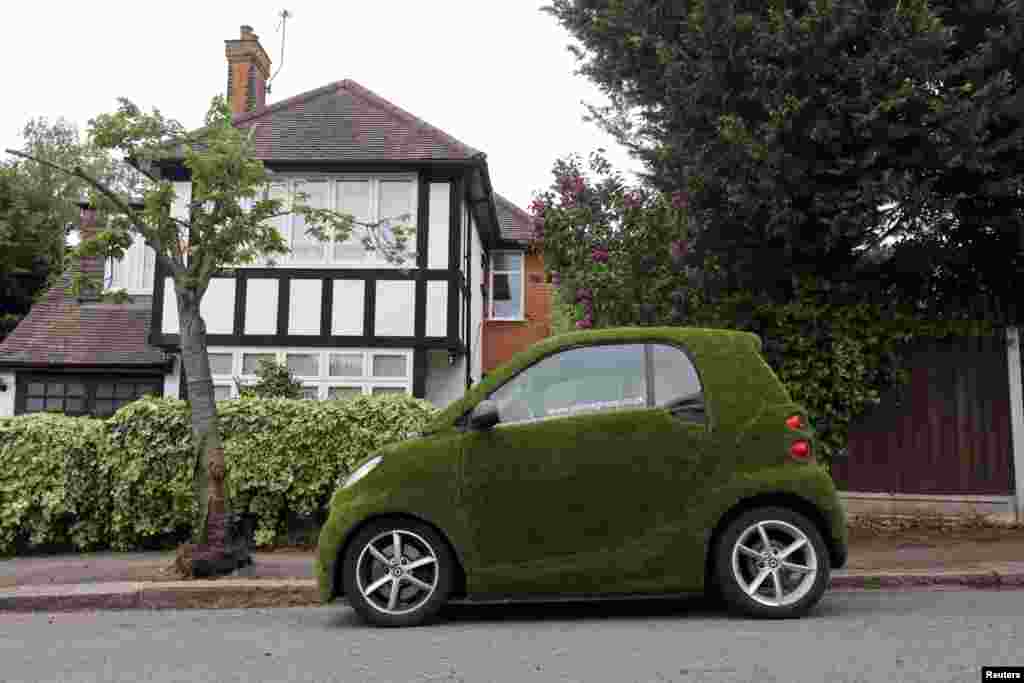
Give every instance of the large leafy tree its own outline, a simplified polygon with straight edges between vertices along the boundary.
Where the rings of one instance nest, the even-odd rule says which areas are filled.
[[[932,298],[939,283],[978,281],[979,264],[1000,260],[999,278],[1013,270],[1012,251],[992,236],[1000,230],[1009,241],[1019,188],[1020,125],[1020,8],[1012,1],[929,3],[923,0],[652,0],[555,0],[548,10],[578,41],[579,70],[611,96],[611,107],[591,107],[591,116],[645,161],[649,184],[662,191],[688,190],[697,259],[710,252],[722,261],[733,287],[767,292],[781,300],[793,295],[795,280],[802,275],[855,282],[859,288],[917,300]]]
[[[61,273],[68,235],[78,217],[78,205],[86,186],[82,179],[59,172],[49,166],[19,159],[13,159],[0,163],[0,295],[0,338],[6,335],[28,311],[33,299],[46,284]],[[80,166],[92,174],[122,187],[131,180],[131,169],[117,167],[108,152],[83,139],[76,125],[64,119],[53,121],[41,117],[30,120],[22,130],[23,145],[20,152],[66,167]]]
[[[364,231],[364,246],[382,251],[389,261],[398,264],[405,260],[410,228],[402,223],[410,216],[388,216],[384,220],[397,223],[386,240],[378,224],[357,223],[350,215],[307,205],[302,194],[282,199],[270,197],[271,174],[255,156],[250,132],[233,127],[231,113],[222,96],[214,99],[201,130],[192,132],[155,110],[149,114],[123,98],[117,111],[97,116],[89,125],[90,140],[97,146],[131,162],[143,177],[135,195],[81,166],[69,166],[10,150],[6,151],[85,182],[89,189],[89,200],[106,219],[104,229],[76,249],[76,255],[103,255],[119,257],[134,239],[142,239],[155,251],[157,264],[174,280],[174,300],[179,316],[182,362],[187,378],[196,461],[194,480],[198,514],[194,532],[195,551],[190,564],[195,571],[221,562],[226,556],[228,509],[224,488],[225,465],[206,343],[206,327],[199,308],[214,274],[260,259],[286,254],[289,247],[272,223],[276,217],[293,213],[302,214],[309,233],[323,240],[346,240],[356,226]],[[155,170],[163,163],[182,158],[191,178],[191,194],[184,216],[175,211],[176,188]]]

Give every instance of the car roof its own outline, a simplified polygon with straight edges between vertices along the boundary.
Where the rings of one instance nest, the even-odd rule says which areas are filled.
[[[766,399],[788,401],[785,391],[760,356],[763,341],[754,333],[736,330],[686,327],[619,327],[568,333],[547,338],[518,353],[439,414],[427,432],[433,432],[449,428],[472,406],[517,373],[550,353],[577,346],[605,343],[667,342],[681,345],[692,354],[705,383],[705,392],[719,399],[720,408],[731,413],[749,413],[749,408],[743,409],[754,393]]]

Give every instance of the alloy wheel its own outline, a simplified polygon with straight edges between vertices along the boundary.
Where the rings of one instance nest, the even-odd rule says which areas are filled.
[[[423,536],[406,529],[392,529],[374,536],[361,550],[356,563],[356,587],[368,605],[382,614],[393,616],[405,615],[420,609],[431,597],[437,589],[440,571],[437,552]]]
[[[785,607],[797,603],[812,590],[819,570],[819,559],[813,543],[801,529],[785,521],[774,519],[753,522],[741,532],[733,546],[731,554],[732,572],[737,583],[750,599],[768,607]]]

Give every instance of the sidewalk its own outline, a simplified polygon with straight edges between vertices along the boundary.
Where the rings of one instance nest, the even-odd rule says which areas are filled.
[[[12,611],[150,608],[223,608],[319,605],[313,574],[313,552],[284,551],[254,554],[254,564],[226,577],[213,580],[182,580],[172,571],[174,552],[136,553],[101,553],[66,556],[35,557],[0,560],[0,611]],[[949,589],[1024,589],[1024,531],[1008,532],[976,532],[964,536],[942,532],[907,532],[882,537],[852,536],[848,568],[832,572],[831,589],[836,590],[945,588]]]

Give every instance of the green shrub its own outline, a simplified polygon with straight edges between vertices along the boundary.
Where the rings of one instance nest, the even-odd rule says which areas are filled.
[[[105,484],[98,462],[98,447],[103,438],[102,424],[97,420],[48,414],[35,415],[0,420],[0,555],[41,546],[69,546],[86,549],[103,546],[109,521],[109,509],[104,494]]]
[[[188,407],[182,400],[146,397],[125,406],[107,420],[40,415],[0,419],[0,555],[37,546],[66,543],[82,550],[103,547],[125,550],[171,545],[188,537],[195,512],[192,483],[194,465]],[[385,395],[324,402],[285,399],[248,398],[220,403],[218,409],[228,471],[228,494],[234,512],[256,517],[258,544],[274,543],[287,529],[288,520],[297,517],[321,517],[335,488],[357,462],[384,445],[422,430],[438,411],[428,402],[403,395]]]

